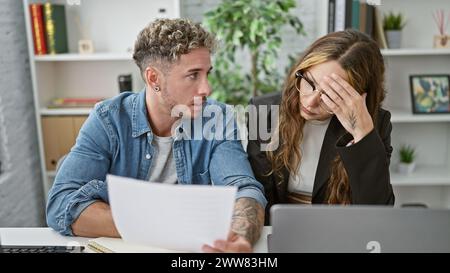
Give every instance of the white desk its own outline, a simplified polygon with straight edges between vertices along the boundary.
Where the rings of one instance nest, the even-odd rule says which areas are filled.
[[[50,228],[0,228],[0,236],[2,245],[62,245],[62,246],[78,244],[84,246],[86,246],[90,238],[62,236]],[[260,239],[256,244],[254,248],[254,252],[261,253],[267,253],[267,236],[271,231],[271,227],[264,227]]]

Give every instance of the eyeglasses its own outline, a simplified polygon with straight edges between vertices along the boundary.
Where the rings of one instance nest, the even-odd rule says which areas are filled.
[[[333,114],[332,110],[324,103],[320,97],[320,95],[324,93],[324,91],[322,90],[318,90],[315,85],[313,81],[306,77],[302,71],[300,70],[299,70],[295,72],[295,86],[297,90],[301,95],[305,96],[309,96],[318,93],[320,99],[319,106],[327,112],[331,114]]]

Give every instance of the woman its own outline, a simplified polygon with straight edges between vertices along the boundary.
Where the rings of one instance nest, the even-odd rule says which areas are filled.
[[[310,46],[288,74],[282,94],[271,94],[252,99],[251,103],[257,106],[280,104],[278,123],[270,125],[271,112],[266,116],[259,116],[258,119],[266,119],[274,132],[269,145],[272,149],[266,152],[261,149],[262,140],[249,140],[247,150],[251,164],[257,179],[263,183],[269,203],[266,208],[266,224],[269,220],[269,212],[271,205],[279,203],[368,204],[394,204],[394,196],[390,182],[389,167],[392,150],[390,136],[392,128],[389,112],[380,108],[385,95],[384,86],[384,67],[383,58],[376,43],[366,35],[354,30],[348,30],[329,34],[319,39]]]

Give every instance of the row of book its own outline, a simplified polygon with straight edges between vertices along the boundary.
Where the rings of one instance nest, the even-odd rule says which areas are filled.
[[[379,9],[375,6],[370,4],[365,0],[329,0],[328,19],[328,32],[341,31],[348,28],[353,28],[365,33],[375,39],[381,48],[387,48],[386,40],[383,28],[381,15]]]
[[[31,23],[32,25],[32,31],[35,55],[53,54],[68,53],[68,44],[66,22],[65,5],[46,3],[34,3],[29,5]]]

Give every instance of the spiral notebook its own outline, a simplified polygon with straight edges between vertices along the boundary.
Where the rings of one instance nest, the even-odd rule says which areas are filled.
[[[101,238],[92,239],[88,241],[87,248],[92,251],[99,253],[180,253],[180,251],[172,250],[161,248],[144,245],[134,244],[124,242],[121,238],[115,238],[99,237]]]

